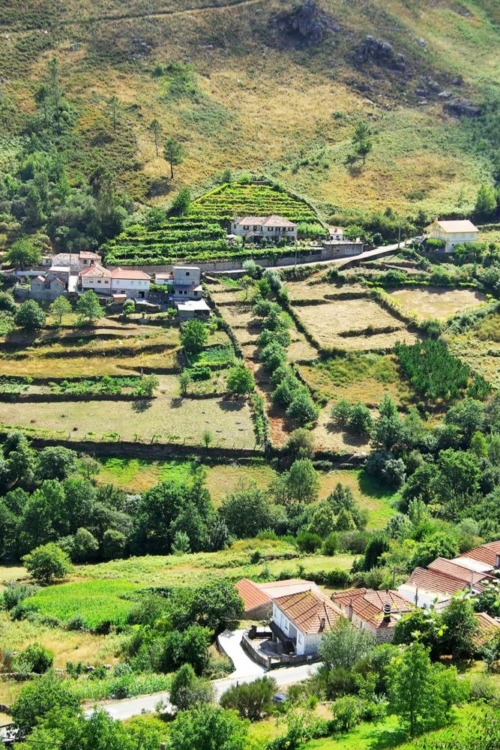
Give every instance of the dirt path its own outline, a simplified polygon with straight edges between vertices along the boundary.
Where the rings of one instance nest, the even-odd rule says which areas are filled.
[[[98,16],[91,16],[78,20],[58,20],[57,24],[58,28],[64,27],[65,28],[88,25],[106,23],[113,23],[119,21],[132,21],[142,19],[152,20],[167,17],[174,17],[187,15],[196,16],[213,11],[224,10],[230,10],[233,8],[262,4],[265,0],[233,0],[232,2],[218,3],[211,3],[205,6],[194,8],[188,8],[181,10],[160,10],[152,12],[145,11],[134,13],[110,14]],[[8,30],[11,29],[11,34],[20,34],[41,29],[41,25],[34,25],[26,26],[21,29],[15,28],[16,24],[10,25],[0,23],[0,29]],[[47,26],[50,28],[52,24],[51,19],[47,19]]]

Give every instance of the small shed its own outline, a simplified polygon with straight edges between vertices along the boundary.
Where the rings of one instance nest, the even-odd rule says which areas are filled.
[[[205,319],[209,317],[210,313],[210,308],[204,300],[188,300],[184,302],[177,302],[176,305],[178,311],[179,319],[183,321],[194,319]]]

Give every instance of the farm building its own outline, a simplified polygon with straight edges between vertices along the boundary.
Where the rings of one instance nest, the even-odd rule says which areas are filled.
[[[49,274],[46,276],[40,275],[32,279],[30,287],[30,297],[35,300],[42,301],[52,301],[62,295],[67,293],[68,287],[67,279],[61,278],[54,274]]]
[[[445,252],[451,253],[457,245],[465,243],[472,243],[478,241],[479,230],[471,221],[466,220],[441,221],[436,218],[432,224],[426,228],[426,234],[431,239],[442,240],[445,244]]]
[[[349,620],[352,624],[361,629],[365,629],[371,633],[377,642],[392,642],[394,635],[394,628],[402,615],[411,611],[415,607],[409,600],[397,592],[389,590],[379,591],[361,588],[348,590],[332,595],[332,601]]]
[[[290,594],[273,599],[273,613],[270,625],[273,637],[281,642],[285,650],[289,652],[295,652],[297,656],[316,654],[324,633],[329,632],[343,615],[340,609],[323,595],[310,591],[304,592]]]
[[[334,227],[330,226],[328,230],[329,236],[329,241],[335,241],[344,242],[344,229],[341,227]]]
[[[264,239],[274,241],[278,241],[282,239],[292,242],[297,241],[297,225],[281,216],[273,215],[272,216],[262,217],[249,216],[241,218],[236,217],[232,223],[231,228],[231,233],[237,237],[242,237],[246,239],[259,242]]]
[[[279,597],[289,594],[301,593],[307,591],[312,591],[320,594],[320,590],[314,582],[295,579],[263,583],[256,583],[244,578],[235,585],[235,587],[243,601],[245,609],[243,617],[247,619],[263,620],[268,619],[272,616],[273,604],[272,606],[273,599]]]

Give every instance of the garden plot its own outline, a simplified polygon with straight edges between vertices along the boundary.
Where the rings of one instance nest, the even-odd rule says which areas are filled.
[[[305,327],[324,350],[334,348],[348,351],[388,349],[392,348],[397,341],[412,343],[416,342],[416,336],[407,331],[404,324],[382,308],[370,298],[337,301],[313,306],[294,306],[295,312]],[[386,333],[377,332],[377,329],[396,329]],[[374,333],[367,333],[368,328],[372,329]]]
[[[141,369],[148,371],[178,368],[177,352],[172,350],[156,353],[149,353],[139,352],[131,356],[90,356],[66,357],[63,349],[58,356],[45,357],[37,350],[24,357],[10,357],[4,356],[0,358],[0,370],[2,374],[11,376],[41,378],[49,377],[54,379],[80,377],[91,377],[109,375],[141,375]]]
[[[220,398],[208,398],[200,400],[179,397],[179,385],[177,376],[160,377],[159,395],[155,398],[140,400],[134,402],[109,400],[80,402],[48,403],[2,403],[1,416],[2,424],[8,428],[23,427],[50,433],[62,439],[84,440],[133,441],[164,443],[176,443],[195,446],[203,444],[203,435],[206,430],[212,434],[212,446],[224,448],[255,449],[255,438],[251,412],[248,403],[231,401]]]
[[[486,301],[485,295],[480,292],[469,289],[462,289],[450,290],[438,288],[423,288],[419,289],[402,289],[391,292],[391,296],[400,303],[403,309],[414,314],[423,319],[445,319],[467,309],[472,309]]]

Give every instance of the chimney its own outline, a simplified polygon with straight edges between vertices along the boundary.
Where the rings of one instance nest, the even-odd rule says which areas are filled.
[[[500,569],[500,554],[498,553],[497,552],[495,559],[495,570],[496,570]]]
[[[415,606],[418,606],[419,593],[418,592],[418,587],[416,587],[415,590],[415,596],[414,600]]]
[[[352,623],[353,615],[353,603],[352,599],[351,599],[348,606],[348,618]]]
[[[320,632],[323,632],[325,628],[326,622],[325,618],[321,618],[320,623]]]
[[[384,605],[384,622],[389,622],[391,617],[392,607],[390,602],[385,602]]]

